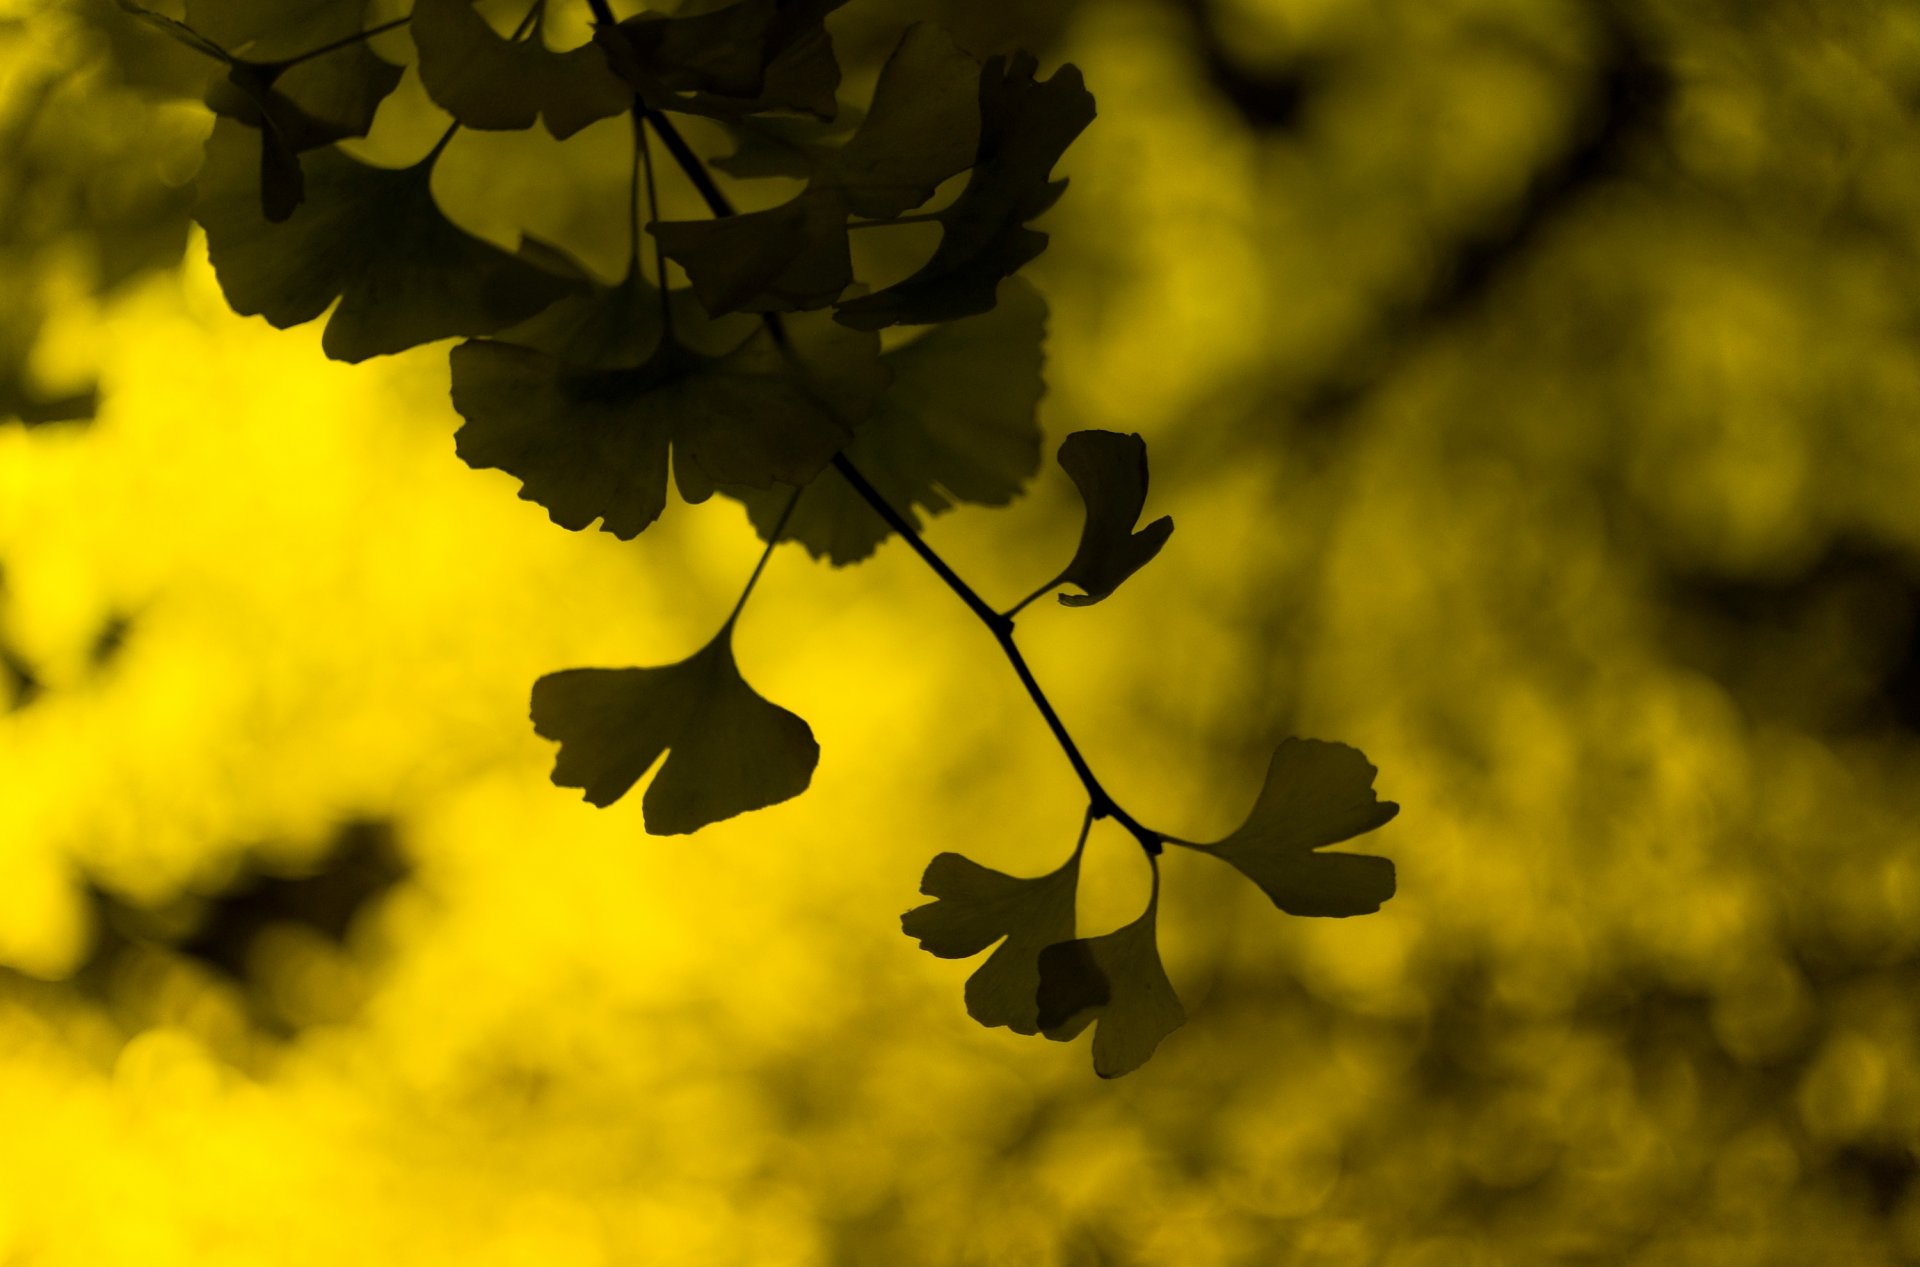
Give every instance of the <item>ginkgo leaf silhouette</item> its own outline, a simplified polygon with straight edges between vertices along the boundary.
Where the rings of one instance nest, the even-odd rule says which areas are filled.
[[[435,153],[406,169],[370,167],[334,150],[318,151],[306,159],[308,199],[282,223],[271,223],[262,212],[245,128],[220,118],[209,137],[194,215],[206,232],[210,259],[229,304],[238,314],[263,316],[276,327],[292,327],[317,317],[338,299],[321,342],[328,356],[351,363],[452,336],[486,334],[525,319],[579,284],[464,232],[442,214],[429,187]]]
[[[898,512],[918,528],[921,514],[938,514],[960,503],[1003,506],[1019,494],[1038,467],[1042,442],[1036,411],[1045,388],[1042,371],[1047,309],[1040,292],[1022,279],[1013,279],[993,311],[938,327],[882,356],[892,375],[885,397],[858,430],[845,455]],[[868,557],[892,530],[844,479],[829,473],[810,484],[787,516],[782,538],[800,541],[814,557],[827,557],[837,567]],[[723,489],[743,502],[763,540],[787,512],[786,490]]]
[[[925,203],[940,183],[973,165],[980,149],[979,63],[959,48],[941,27],[926,21],[909,26],[883,66],[864,120],[844,146],[821,152],[811,183],[817,188],[838,188],[853,214],[875,219],[892,217]]]
[[[464,126],[482,130],[517,130],[532,127],[537,115],[556,139],[565,139],[592,123],[624,111],[632,101],[633,91],[610,71],[604,51],[592,43],[562,53],[549,49],[543,40],[537,16],[520,39],[499,35],[470,0],[414,0],[410,27],[417,50],[420,80],[430,97]]]
[[[457,452],[470,466],[500,468],[523,481],[522,497],[545,506],[556,523],[578,531],[600,518],[602,529],[628,540],[649,526],[664,511],[669,464],[683,497],[697,503],[719,484],[804,485],[852,437],[851,424],[864,416],[885,388],[885,372],[874,336],[841,337],[848,333],[819,317],[788,325],[789,351],[782,351],[771,331],[759,326],[733,349],[715,357],[689,348],[677,338],[664,339],[642,365],[610,369],[578,364],[553,353],[490,339],[462,343],[452,354],[453,402],[466,421],[456,434]],[[789,355],[807,369],[803,380]]]
[[[793,200],[767,210],[707,220],[655,222],[647,226],[667,256],[682,266],[692,287],[709,312],[717,316],[736,311],[783,312],[823,308],[837,300],[854,280],[846,225],[848,208],[836,190],[808,190]]]
[[[1259,798],[1241,828],[1210,846],[1175,842],[1225,860],[1253,880],[1282,911],[1299,916],[1352,916],[1375,912],[1395,893],[1395,868],[1389,859],[1369,855],[1321,852],[1324,848],[1382,826],[1399,812],[1397,803],[1379,801],[1372,787],[1376,771],[1361,752],[1344,744],[1289,738],[1274,751]]]
[[[928,200],[939,183],[973,163],[978,139],[977,85],[980,69],[939,27],[923,22],[908,29],[883,68],[869,112],[846,145],[812,150],[808,187],[792,200],[768,210],[718,219],[659,223],[651,227],[667,255],[681,265],[709,312],[781,312],[825,307],[839,299],[853,280],[847,221],[850,213],[871,218],[893,217]]]
[[[1158,553],[1174,529],[1171,516],[1163,516],[1137,531],[1134,527],[1146,501],[1148,474],[1145,444],[1139,435],[1085,429],[1068,435],[1056,458],[1080,491],[1087,512],[1079,544],[1068,566],[1040,592],[1065,584],[1079,585],[1084,594],[1059,596],[1060,603],[1083,607],[1103,600]]]
[[[1068,63],[1047,80],[1035,80],[1036,61],[1024,52],[1011,59],[995,56],[983,66],[979,81],[979,145],[969,182],[954,203],[936,215],[943,228],[941,241],[925,265],[902,282],[839,305],[836,318],[855,328],[877,329],[896,324],[923,324],[972,315],[993,307],[998,284],[1044,250],[1048,236],[1026,225],[1055,203],[1068,182],[1050,180],[1052,169],[1065,150],[1094,117],[1095,105],[1077,68]]]
[[[792,110],[828,119],[834,116],[840,73],[823,20],[847,0],[741,0],[725,7],[680,17],[644,12],[596,34],[614,70],[653,108],[728,118],[775,110]]]
[[[377,57],[361,42],[346,44],[315,55],[269,62],[236,57],[185,24],[146,9],[131,0],[118,0],[119,6],[228,68],[225,76],[210,85],[205,102],[215,112],[259,131],[260,200],[263,214],[270,223],[284,221],[305,197],[301,153],[369,132],[380,103],[396,88],[403,69]]]
[[[1149,1059],[1162,1040],[1185,1023],[1185,1013],[1164,970],[1157,947],[1157,874],[1154,895],[1144,913],[1136,920],[1106,935],[1051,944],[1040,953],[1038,964],[1037,1012],[1040,1029],[1050,1040],[1068,1041],[1097,1021],[1093,1044],[1094,1069],[1101,1078],[1116,1078],[1137,1069]]]
[[[986,1027],[1005,1026],[1021,1035],[1038,1033],[1041,1025],[1037,1001],[1041,978],[1040,961],[1045,948],[1072,938],[1081,851],[1079,847],[1061,868],[1036,878],[1013,877],[951,852],[936,855],[924,873],[920,891],[937,900],[910,910],[901,917],[903,931],[931,953],[942,958],[969,958],[997,942],[1001,943],[968,980],[965,989],[966,1008],[973,1018]]]
[[[732,618],[712,641],[688,659],[665,667],[567,670],[543,676],[533,685],[531,711],[536,733],[561,744],[551,779],[557,786],[583,789],[586,801],[603,808],[615,802],[667,754],[641,802],[646,831],[659,835],[687,834],[715,822],[795,797],[807,788],[820,752],[807,722],[756,693],[740,674],[732,649]]]

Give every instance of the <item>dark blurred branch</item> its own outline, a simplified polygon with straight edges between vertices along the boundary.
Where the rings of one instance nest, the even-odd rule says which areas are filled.
[[[1371,329],[1321,377],[1292,392],[1291,414],[1307,429],[1324,430],[1335,428],[1437,333],[1467,314],[1521,267],[1540,242],[1593,191],[1629,170],[1631,156],[1657,129],[1670,95],[1671,74],[1651,53],[1643,36],[1611,5],[1599,5],[1594,13],[1601,38],[1584,107],[1577,115],[1564,146],[1535,169],[1518,201],[1483,227],[1455,239],[1424,289],[1383,311]]]
[[[1189,22],[1203,72],[1212,88],[1238,112],[1246,124],[1257,131],[1288,131],[1298,126],[1305,106],[1322,71],[1318,62],[1302,58],[1287,67],[1268,71],[1252,70],[1231,52],[1225,33],[1221,30],[1212,0],[1169,0]]]

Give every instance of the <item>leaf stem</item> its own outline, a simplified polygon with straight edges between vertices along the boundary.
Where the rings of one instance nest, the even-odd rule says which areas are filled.
[[[657,176],[648,133],[637,101],[632,120],[639,157],[645,171],[649,221],[655,224],[660,221]],[[668,339],[673,338],[673,318],[666,259],[662,243],[657,234],[654,239],[655,267],[662,327]],[[633,266],[637,271],[640,229],[637,205],[631,221]]]
[[[1011,621],[1024,609],[1032,603],[1061,585],[1063,581],[1059,576],[1042,585],[1010,608],[1004,614],[1005,618]]]
[[[1092,818],[1112,818],[1136,838],[1150,858],[1161,853],[1161,835],[1142,825],[1117,804],[1101,785],[1032,672],[1015,642],[1013,619],[994,611],[884,498],[842,452],[832,459],[834,468],[989,629],[1086,790]]]
[[[724,629],[734,624],[754,590],[773,552],[803,489],[795,488],[790,496],[773,529],[763,552],[734,607],[722,627]]]
[[[939,223],[942,219],[941,215],[934,213],[904,215],[890,218],[851,221],[847,226],[849,230],[854,230],[926,223]]]
[[[314,49],[308,50],[277,63],[283,69],[317,58],[346,47],[364,42],[410,22],[413,16],[409,14],[340,38]]]
[[[1091,818],[1112,818],[1136,839],[1150,859],[1160,855],[1163,837],[1131,817],[1102,787],[1015,644],[1012,619],[993,610],[914,529],[842,452],[832,458],[834,468],[991,632],[1086,790]],[[637,104],[684,173],[700,193],[715,216],[733,216],[734,208],[672,122],[659,112]],[[787,345],[784,328],[776,314],[762,314],[771,333],[784,349]],[[606,0],[588,0],[601,22],[612,21]],[[776,542],[785,522],[785,516],[769,537]]]

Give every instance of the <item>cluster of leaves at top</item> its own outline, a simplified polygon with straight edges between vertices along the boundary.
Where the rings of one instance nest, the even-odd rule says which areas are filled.
[[[505,35],[467,0],[417,0],[408,17],[367,29],[364,0],[186,0],[183,21],[120,2],[223,65],[195,213],[230,305],[286,328],[323,315],[326,354],[351,362],[450,337],[458,454],[472,466],[510,472],[559,525],[635,537],[664,512],[669,476],[689,504],[720,493],[741,501],[768,548],[790,539],[838,565],[860,560],[899,531],[992,629],[1089,789],[1089,813],[1071,857],[1047,875],[1018,879],[949,853],[934,858],[904,929],[935,955],[966,958],[998,945],[965,987],[968,1011],[984,1024],[1066,1040],[1095,1023],[1094,1066],[1105,1077],[1135,1069],[1184,1017],[1160,963],[1155,932],[1162,842],[1207,851],[1243,871],[1288,913],[1337,917],[1375,911],[1395,888],[1387,859],[1320,850],[1385,823],[1398,808],[1373,794],[1373,768],[1351,747],[1293,739],[1280,745],[1246,824],[1222,841],[1198,845],[1140,827],[1099,788],[1013,646],[1013,617],[1034,598],[1067,585],[1066,605],[1096,604],[1157,554],[1173,528],[1169,518],[1135,529],[1148,492],[1145,447],[1138,436],[1087,430],[1066,437],[1057,458],[1087,504],[1083,536],[1065,568],[1009,613],[990,610],[916,537],[920,513],[1010,501],[1038,469],[1045,303],[1016,273],[1048,244],[1030,224],[1062,194],[1054,165],[1095,113],[1074,66],[1041,80],[1027,54],[977,61],[932,24],[913,25],[900,38],[856,127],[838,115],[839,70],[824,19],[846,0],[737,0],[615,19],[601,2],[591,43],[558,51],[543,39],[543,0]],[[732,634],[755,580],[709,644],[672,666],[553,672],[533,687],[533,725],[560,746],[553,780],[604,807],[659,765],[642,802],[647,831],[675,835],[790,798],[807,788],[819,751],[807,723],[752,690],[735,663]],[[636,194],[645,171],[655,270],[644,274],[637,230],[623,281],[600,285],[557,249],[529,239],[509,252],[460,230],[437,206],[429,178],[456,130],[545,128],[557,139],[622,112],[634,120]],[[453,119],[445,137],[414,166],[389,170],[357,161],[333,144],[366,133],[402,71],[368,47],[372,34],[408,25],[423,87]],[[1109,815],[1129,827],[1154,865],[1153,897],[1139,919],[1105,936],[1076,938],[1074,901],[1088,826]],[[907,219],[938,223],[940,242],[917,272],[876,291],[855,284],[849,231]],[[701,221],[662,221],[651,175],[657,136],[717,212]],[[773,208],[735,215],[705,166],[738,178],[797,176],[802,192]],[[674,114],[711,119],[734,139],[731,152],[702,163],[675,129]],[[962,172],[965,186],[939,210],[908,217]],[[929,328],[883,353],[878,331],[895,325]],[[670,286],[669,259],[689,284]]]

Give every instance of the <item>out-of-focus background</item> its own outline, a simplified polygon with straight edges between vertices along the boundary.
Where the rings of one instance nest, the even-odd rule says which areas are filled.
[[[1207,858],[1168,857],[1161,942],[1191,1019],[1139,1073],[1098,1082],[1084,1050],[976,1027],[960,1004],[967,965],[927,957],[898,932],[927,859],[947,848],[1028,875],[1057,864],[1080,822],[1075,782],[983,632],[898,543],[842,572],[781,550],[740,627],[740,657],[756,687],[812,721],[825,757],[805,797],[686,838],[647,838],[635,798],[598,812],[546,781],[553,751],[526,724],[528,684],[556,667],[669,662],[705,641],[758,553],[738,506],[677,507],[635,544],[557,529],[502,476],[455,459],[442,348],[347,368],[321,357],[316,326],[283,333],[227,312],[185,214],[208,114],[182,95],[202,69],[101,0],[4,0],[0,36],[0,1264],[795,1264],[1877,1264],[1920,1261],[1920,15],[1908,4],[1563,0],[857,0],[832,20],[857,97],[903,21],[936,16],[980,54],[1020,44],[1084,68],[1101,116],[1069,154],[1051,250],[1030,271],[1052,304],[1046,446],[1082,426],[1143,433],[1174,538],[1159,560],[1097,609],[1033,608],[1022,641],[1099,772],[1138,817],[1199,840],[1239,821],[1276,740],[1297,733],[1361,746],[1404,813],[1367,843],[1398,860],[1400,895],[1377,917],[1295,921]],[[504,239],[529,224],[608,265],[628,142],[615,119],[564,144],[456,137],[441,194],[462,223]],[[1075,494],[1051,463],[1016,507],[945,517],[930,536],[993,601],[1011,602],[1065,560],[1078,528]],[[1117,927],[1145,893],[1138,850],[1097,830],[1084,930]]]

